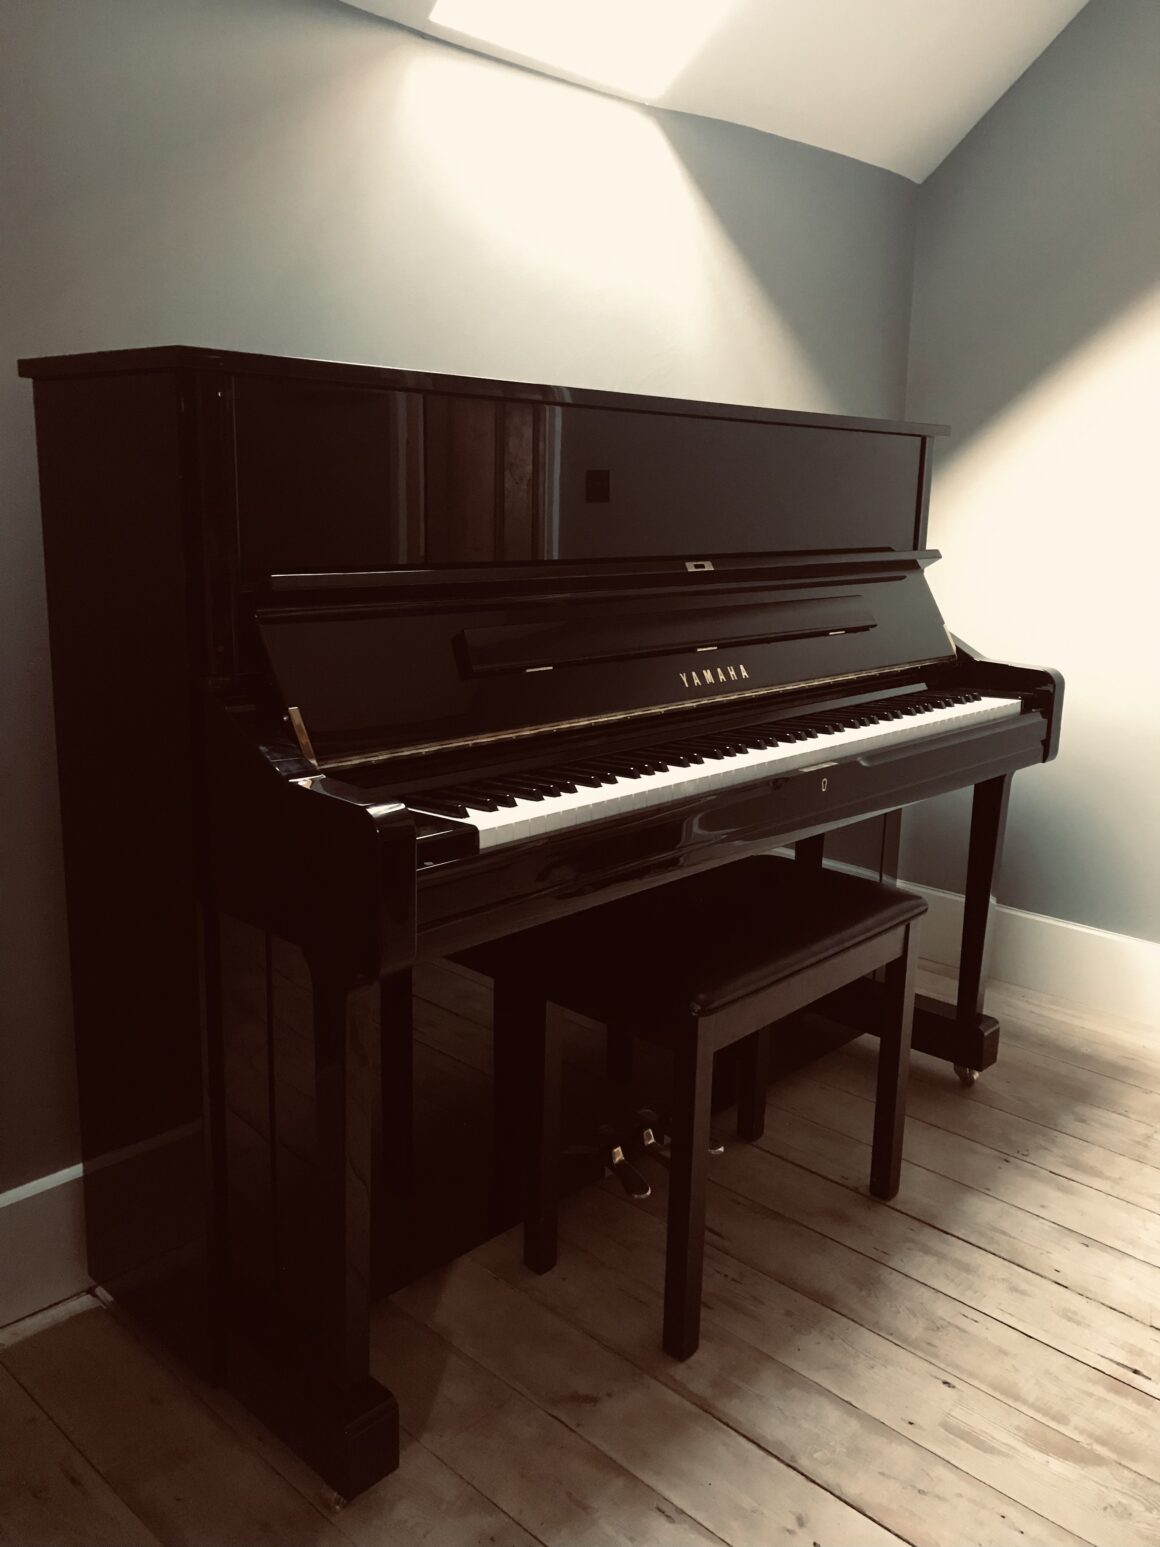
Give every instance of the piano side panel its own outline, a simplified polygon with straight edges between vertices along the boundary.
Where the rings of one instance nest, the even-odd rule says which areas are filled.
[[[224,1092],[226,1259],[227,1305],[240,1326],[261,1343],[275,1341],[292,1350],[295,1364],[321,1364],[320,1351],[313,1346],[325,1319],[331,1267],[320,1248],[328,1233],[319,1132],[319,1095],[312,977],[300,950],[252,926],[225,917],[221,920]],[[351,1149],[379,1157],[372,1174],[364,1179],[368,1209],[383,1209],[377,984],[351,993],[347,1011],[360,1061],[359,1099],[348,1119],[366,1129],[368,1138],[354,1142]]]
[[[207,1354],[208,1322],[190,1287],[204,1275],[207,1196],[203,1131],[201,945],[196,899],[197,854],[193,785],[196,758],[188,688],[200,578],[190,567],[183,522],[189,447],[175,376],[126,374],[101,378],[38,381],[35,398],[53,674],[90,1271],[160,1330],[168,1330],[196,1356]]]

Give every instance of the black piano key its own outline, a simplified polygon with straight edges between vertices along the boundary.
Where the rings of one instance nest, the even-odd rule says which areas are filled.
[[[578,787],[593,788],[598,788],[615,782],[611,775],[603,776],[575,765],[569,765],[548,770],[548,776],[554,778],[564,778],[569,780]]]
[[[689,745],[716,757],[728,757],[736,755],[747,750],[743,742],[738,741],[729,736],[707,736],[690,739]]]
[[[522,778],[513,777],[503,779],[503,787],[505,791],[521,800],[540,801],[546,798],[543,789]]]
[[[650,770],[637,760],[622,756],[611,755],[607,758],[605,766],[619,777],[638,778]]]
[[[538,774],[536,776],[537,781],[542,783],[548,793],[555,796],[565,793],[574,795],[577,791],[576,782],[566,776],[559,776],[555,774]]]
[[[665,746],[657,749],[658,753],[668,759],[676,766],[694,766],[702,764],[704,760],[703,754],[693,748],[685,746]]]
[[[581,771],[593,774],[605,785],[614,785],[619,782],[620,774],[617,770],[612,769],[605,761],[592,759],[583,762],[576,765]]]
[[[664,758],[667,765],[672,768],[688,768],[703,761],[700,755],[688,750],[678,749],[670,747],[656,749],[658,755]]]
[[[728,755],[718,744],[712,743],[696,742],[689,745],[704,757],[715,761],[724,760]]]
[[[503,787],[489,782],[482,782],[463,788],[462,795],[468,799],[489,799],[493,805],[487,809],[512,808],[516,806],[517,798]]]
[[[499,809],[499,801],[493,796],[478,789],[457,788],[441,791],[443,798],[459,801],[470,807],[485,811],[494,812]]]
[[[444,797],[440,796],[415,796],[412,802],[418,809],[453,818],[464,819],[470,817],[467,805],[460,801]]]

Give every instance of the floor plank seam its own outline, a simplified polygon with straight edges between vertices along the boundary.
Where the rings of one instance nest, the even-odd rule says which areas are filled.
[[[517,1529],[544,1547],[551,1547],[550,1543],[543,1537],[536,1534],[531,1527],[523,1523],[501,1504],[489,1495],[483,1493],[479,1486],[447,1457],[440,1455],[426,1443],[423,1437],[401,1422],[400,1431],[418,1445],[439,1465],[444,1467],[461,1481],[465,1486],[486,1499],[489,1504],[506,1518]],[[374,1486],[390,1488],[391,1480],[389,1475]]]
[[[725,1416],[707,1407],[693,1395],[673,1385],[648,1369],[647,1366],[607,1341],[597,1332],[584,1328],[584,1335],[616,1357],[628,1363],[647,1379],[685,1401],[740,1440],[777,1464],[793,1472],[811,1485],[818,1488],[874,1525],[881,1527],[882,1523],[851,1499],[844,1497],[825,1482],[811,1475],[800,1466],[782,1456],[777,1456],[759,1441]],[[533,1299],[533,1303],[570,1328],[575,1325],[553,1308]],[[482,1263],[484,1270],[499,1283],[523,1293],[518,1284],[504,1279],[493,1273]],[[884,1527],[909,1547],[924,1547],[924,1544],[899,1535],[893,1526]],[[704,1521],[698,1521],[703,1528],[717,1535]],[[687,1514],[687,1510],[670,1499],[674,1506]],[[820,1392],[825,1389],[810,1381]]]
[[[973,1392],[990,1401],[997,1402],[1007,1409],[1056,1434],[1062,1439],[1074,1443],[1086,1443],[1047,1420],[976,1383],[963,1376],[960,1372],[939,1364],[928,1355],[919,1351],[887,1332],[868,1326],[843,1310],[818,1300],[786,1284],[774,1275],[731,1250],[727,1241],[717,1238],[708,1243],[708,1250],[720,1257],[737,1264],[748,1273],[769,1279],[773,1283],[822,1307],[826,1312],[863,1331],[867,1331],[898,1349],[912,1358],[919,1360],[938,1376],[943,1378],[953,1376],[956,1387],[964,1392]],[[920,1435],[904,1435],[901,1430],[893,1429],[888,1423],[869,1414],[854,1402],[822,1385],[813,1378],[794,1371],[798,1378],[809,1381],[811,1385],[865,1417],[869,1417],[887,1431],[908,1439],[922,1450],[955,1468],[962,1475],[977,1481],[966,1469],[940,1455],[940,1453],[923,1444]],[[1093,1368],[1064,1351],[1056,1349],[1051,1345],[1034,1338],[1020,1328],[1011,1327],[966,1302],[957,1300],[954,1296],[932,1286],[923,1285],[929,1292],[967,1309],[977,1318],[984,1321],[995,1321],[1000,1325],[1008,1326],[1008,1330],[1042,1346],[1051,1348],[1054,1353],[1083,1368]],[[605,1194],[633,1213],[646,1213],[646,1217],[654,1217],[641,1209],[639,1204],[608,1187]],[[1108,1454],[1107,1459],[1111,1460],[1145,1483],[1155,1484],[1160,1480],[1140,1471],[1112,1454]],[[880,1259],[867,1257],[867,1260],[909,1279],[910,1275],[888,1263],[883,1263]],[[993,1484],[987,1484],[993,1491],[1010,1500],[1021,1508],[1028,1509],[1033,1508],[1017,1500]],[[1158,1401],[1160,1397],[1152,1393],[1140,1392],[1138,1387],[1128,1385],[1126,1389],[1134,1391],[1147,1400]],[[823,1239],[829,1239],[822,1231],[816,1230],[800,1221],[793,1222]],[[744,1334],[730,1331],[730,1336],[735,1337],[747,1346],[757,1348]],[[769,1358],[779,1365],[785,1363],[772,1355],[766,1354],[763,1356]],[[579,1246],[581,1250],[585,1249],[582,1241],[573,1241],[573,1245]],[[733,1195],[743,1197],[746,1202],[751,1203],[755,1202],[744,1195]],[[704,1308],[712,1314],[709,1303],[707,1300]],[[565,1227],[564,1236],[568,1239],[572,1240]],[[763,1204],[755,1204],[756,1207],[765,1208]],[[776,1215],[776,1210],[765,1210]],[[846,1247],[851,1251],[857,1251],[852,1247]],[[859,1252],[860,1257],[867,1255]],[[793,1366],[784,1366],[792,1370]],[[714,1183],[715,1187],[723,1184]],[[912,1279],[909,1281],[923,1283]]]
[[[466,1350],[460,1347],[442,1332],[430,1327],[404,1305],[396,1305],[395,1309],[450,1348],[455,1354],[498,1382],[522,1400],[534,1406],[539,1413],[558,1425],[583,1444],[609,1461],[623,1474],[643,1484],[652,1492],[663,1499],[682,1516],[696,1520],[698,1526],[723,1544],[723,1547],[730,1547],[729,1543],[703,1521],[692,1515],[689,1510],[665,1493],[653,1482],[648,1482],[633,1472],[614,1454],[607,1450],[546,1407],[529,1391],[509,1379],[503,1374],[491,1368]],[[505,1282],[485,1268],[491,1278],[501,1285]],[[411,1437],[423,1443],[422,1436],[408,1430]],[[452,1465],[442,1456],[437,1456],[443,1465]],[[470,1479],[463,1477],[463,1481],[470,1483]],[[564,1320],[557,1316],[556,1320]],[[601,1340],[593,1338],[597,1343]],[[530,1529],[522,1526],[525,1531]]]
[[[925,1118],[907,1115],[908,1133],[918,1124],[934,1133],[945,1134],[958,1141],[1022,1166],[1027,1166],[1072,1188],[1082,1189],[1096,1198],[1108,1198],[1119,1204],[1138,1209],[1144,1214],[1160,1216],[1160,1169],[1149,1167],[1156,1170],[1157,1204],[1155,1208],[1132,1199],[1126,1199],[1119,1193],[1111,1190],[1111,1185],[1102,1188],[1053,1168],[1027,1154],[1019,1154]],[[959,1185],[983,1196],[1030,1214],[1084,1239],[1097,1240],[1047,1213],[1037,1211],[962,1179],[954,1170],[937,1168],[906,1155],[904,1149],[904,1163]],[[816,1117],[797,1112],[787,1100],[784,1106],[778,1105],[775,1110],[789,1110],[798,1120],[844,1138],[869,1145],[869,1139],[863,1140],[841,1128]],[[810,1078],[801,1082],[819,1090],[830,1090],[859,1101],[868,1109],[866,1131],[870,1133],[872,1126],[873,1098]],[[1154,1257],[1143,1257],[1118,1243],[1099,1241],[1102,1246],[1160,1271],[1160,1252]],[[1074,1140],[1091,1148],[1098,1148],[1083,1140]]]
[[[945,1291],[938,1291],[947,1295],[947,1298],[967,1309],[986,1316],[990,1319],[1014,1331],[1029,1337],[1034,1341],[1058,1353],[1062,1353],[1088,1368],[1100,1372],[1102,1367],[1086,1359],[1082,1359],[1066,1350],[1060,1350],[1045,1339],[1035,1337],[1013,1322],[986,1312],[980,1312],[977,1307],[962,1299]],[[928,1221],[919,1219],[915,1220],[914,1216],[902,1215],[920,1225],[925,1229],[930,1229],[954,1239],[999,1261],[1008,1261],[999,1254],[991,1252],[985,1247],[956,1235],[950,1231],[944,1231],[938,1226]],[[885,1260],[863,1251],[857,1247],[848,1248],[857,1252],[869,1261],[890,1267],[901,1274],[912,1282],[929,1287],[925,1281]],[[827,1176],[823,1173],[813,1171],[809,1168],[794,1161],[783,1161],[808,1174],[841,1187],[855,1196],[861,1196],[859,1189],[851,1185],[834,1182],[833,1178]],[[1098,1305],[1103,1309],[1112,1310],[1101,1303],[1055,1280],[1047,1278],[1040,1274],[1035,1274],[1042,1282],[1051,1284],[1056,1287],[1064,1290],[1091,1304]],[[715,1178],[710,1184],[710,1188],[715,1187],[720,1187],[734,1196],[750,1202],[755,1201],[747,1194]],[[1109,1363],[1118,1363],[1125,1371],[1142,1379],[1151,1382],[1153,1377],[1136,1367],[1121,1361],[1117,1361],[1108,1356]],[[1133,1320],[1134,1324],[1143,1326],[1150,1331],[1157,1330],[1148,1324],[1140,1321],[1135,1318],[1126,1318]],[[1141,1389],[1129,1381],[1121,1381],[1131,1389],[1139,1391]],[[1160,1392],[1149,1391],[1142,1394],[1155,1397],[1160,1397]],[[1120,1380],[1121,1378],[1104,1370],[1102,1373],[1109,1374],[1109,1378]],[[1024,1268],[1022,1264],[1016,1264],[1022,1271],[1033,1273],[1031,1269]],[[824,1232],[816,1231],[820,1235],[825,1239]],[[901,1210],[895,1209],[896,1213],[903,1214]],[[781,1161],[784,1157],[774,1156]],[[766,1153],[775,1154],[767,1149]],[[802,1221],[794,1222],[804,1225]],[[1115,1314],[1126,1314],[1121,1311]],[[777,1210],[769,1210],[776,1214]]]
[[[1009,1200],[984,1191],[959,1179],[904,1157],[904,1165],[964,1188],[980,1197],[988,1199],[1066,1233],[1083,1246],[1093,1245],[1155,1270],[1160,1270],[1160,1263],[1142,1258],[1120,1246],[1112,1246]],[[1012,1261],[989,1247],[921,1215],[912,1213],[905,1205],[905,1168],[898,1197],[881,1205],[924,1227],[959,1240],[1002,1261]],[[856,1196],[867,1196],[866,1190],[860,1184],[838,1178],[827,1172],[817,1170],[801,1161],[782,1155],[766,1141],[758,1140],[757,1147],[778,1160],[839,1186]],[[1151,1329],[1151,1324],[1117,1307],[1110,1306],[1091,1295],[1022,1263],[1015,1265],[1047,1282],[1069,1291],[1094,1304],[1101,1305]],[[824,1131],[841,1135],[840,1131],[808,1118],[799,1118]]]
[[[139,1524],[144,1532],[160,1544],[163,1539],[157,1535],[149,1524],[125,1499],[103,1469],[86,1451],[82,1446],[40,1401],[3,1357],[4,1349],[0,1347],[0,1365],[21,1391],[73,1451],[79,1454],[113,1496],[117,1498],[121,1505]]]
[[[99,1289],[94,1293],[102,1310],[154,1360],[180,1384],[191,1399],[217,1422],[228,1430],[234,1441],[284,1486],[290,1489],[322,1519],[334,1525],[340,1516],[324,1499],[321,1479],[315,1478],[316,1490],[312,1492],[294,1476],[285,1474],[243,1428],[238,1426],[230,1412],[221,1410],[212,1399],[212,1393],[219,1388],[208,1384],[182,1360],[171,1353],[119,1306],[113,1297]],[[283,1443],[264,1425],[260,1426],[272,1445],[284,1448]],[[224,1385],[221,1390],[229,1395],[229,1388]]]
[[[767,1353],[740,1333],[730,1332],[730,1336],[794,1375],[796,1379],[805,1382],[828,1399],[839,1403],[861,1418],[870,1422],[887,1434],[908,1442],[941,1465],[948,1467],[971,1484],[981,1484],[1001,1499],[1005,1499],[1014,1512],[1025,1511],[1034,1515],[1050,1527],[1058,1527],[1059,1523],[992,1483],[978,1479],[963,1466],[923,1443],[919,1431],[912,1435],[905,1434],[882,1419],[868,1412],[851,1399],[823,1385],[812,1377],[803,1374],[774,1356]],[[731,1430],[779,1463],[788,1467],[809,1482],[823,1489],[840,1502],[877,1524],[882,1524],[854,1499],[838,1492],[821,1478],[814,1476],[784,1457],[775,1454],[724,1415],[715,1411],[695,1395],[661,1380],[664,1384],[726,1428]],[[716,1246],[710,1248],[722,1255],[740,1263],[752,1272],[759,1273],[764,1271],[731,1255],[724,1247]],[[956,1375],[955,1379],[959,1389],[978,1393],[986,1397],[990,1395],[982,1388],[973,1386]],[[619,1352],[612,1345],[606,1343],[595,1333],[588,1334],[614,1352]],[[841,1312],[834,1312],[856,1327],[861,1325]],[[949,1373],[927,1360],[931,1369],[944,1375]],[[886,1340],[909,1353],[914,1353],[890,1338]],[[649,1374],[648,1368],[642,1364],[636,1364],[642,1373]],[[1088,1538],[1081,1538],[1092,1547],[1100,1547]],[[711,1305],[706,1301],[705,1310],[712,1316]],[[1070,1438],[1059,1430],[1054,1430],[1062,1439]],[[1142,1474],[1136,1473],[1144,1481],[1152,1481]],[[887,1528],[897,1533],[897,1528],[892,1525]],[[910,1547],[923,1547],[918,1543],[912,1543]],[[910,1541],[905,1537],[899,1536],[899,1541]],[[1021,1409],[1012,1408],[1012,1412],[1021,1413]],[[991,1399],[997,1401],[1002,1401],[1001,1397]]]

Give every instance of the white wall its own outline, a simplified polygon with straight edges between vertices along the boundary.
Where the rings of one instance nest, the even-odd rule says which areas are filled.
[[[4,236],[0,260],[0,599],[5,790],[0,806],[4,914],[0,926],[0,1191],[70,1164],[76,1155],[50,694],[29,386],[14,376],[16,356],[174,342],[350,359],[427,369],[876,415],[896,415],[903,406],[915,188],[903,179],[828,153],[705,120],[651,112],[426,41],[328,0],[5,0],[0,92]]]
[[[936,468],[930,539],[947,557],[928,573],[945,616],[955,631],[989,656],[1058,666],[1066,678],[1062,748],[1055,764],[1021,773],[1014,782],[1000,900],[1016,908],[1160,942],[1160,432],[1160,6],[1153,0],[1093,0],[920,189],[908,413],[951,422],[956,436]],[[902,874],[939,887],[960,891],[965,801],[933,803],[908,815]]]

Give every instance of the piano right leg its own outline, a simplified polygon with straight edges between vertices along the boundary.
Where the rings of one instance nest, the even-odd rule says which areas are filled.
[[[974,787],[965,896],[957,1001],[958,1018],[968,1024],[982,1016],[991,906],[1004,835],[1011,780],[1008,773],[983,782]]]

